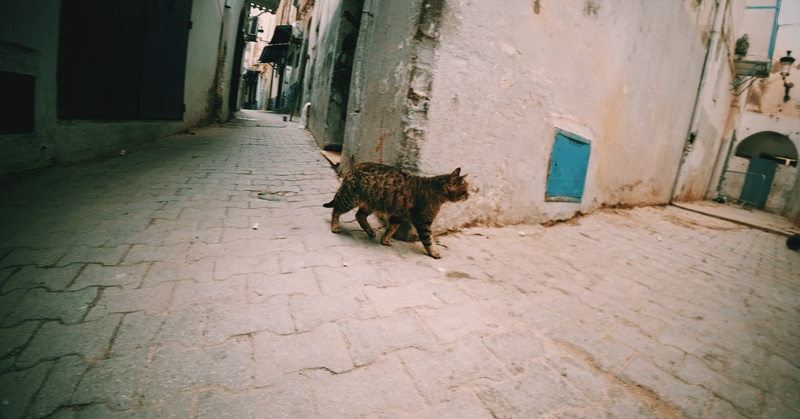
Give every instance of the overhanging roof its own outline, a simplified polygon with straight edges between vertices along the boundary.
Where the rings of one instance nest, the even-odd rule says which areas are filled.
[[[281,62],[285,56],[286,52],[288,49],[288,45],[269,45],[264,48],[259,59],[259,63],[268,63]]]
[[[255,5],[263,7],[269,10],[275,11],[277,8],[279,4],[279,0],[250,0],[250,4],[251,3]]]

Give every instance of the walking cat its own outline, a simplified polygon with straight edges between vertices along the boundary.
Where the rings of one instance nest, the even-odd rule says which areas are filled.
[[[332,201],[322,206],[333,209],[331,223],[331,232],[340,233],[339,216],[358,206],[356,218],[363,230],[371,237],[375,237],[375,233],[366,218],[374,212],[388,216],[389,223],[381,239],[381,244],[390,245],[392,236],[403,221],[410,221],[415,227],[425,249],[430,256],[437,259],[442,256],[431,246],[431,224],[444,203],[464,201],[469,197],[468,184],[465,180],[466,175],[460,177],[460,168],[455,169],[452,173],[430,177],[417,176],[403,172],[390,166],[376,163],[361,163],[349,170],[343,177],[341,185]]]

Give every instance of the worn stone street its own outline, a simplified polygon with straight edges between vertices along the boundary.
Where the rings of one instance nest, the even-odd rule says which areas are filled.
[[[234,121],[185,133],[104,160],[68,167],[56,167],[15,179],[0,191],[0,417],[5,418],[545,418],[800,418],[800,253],[788,250],[784,237],[670,206],[605,210],[547,227],[538,225],[470,228],[436,237],[443,259],[426,257],[421,244],[396,241],[389,248],[362,232],[351,212],[343,216],[343,233],[330,233],[330,210],[322,207],[335,193],[340,181],[307,131],[268,112],[242,111]]]

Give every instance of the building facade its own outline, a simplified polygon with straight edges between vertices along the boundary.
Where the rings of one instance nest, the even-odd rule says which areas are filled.
[[[748,122],[744,100],[752,86],[739,84],[735,51],[737,40],[748,30],[754,38],[769,36],[772,25],[749,27],[748,2],[741,0],[650,2],[579,0],[548,2],[541,0],[485,1],[416,0],[401,2],[382,0],[297,1],[307,51],[303,103],[310,103],[309,128],[322,148],[342,147],[342,170],[362,161],[382,162],[420,174],[446,173],[460,166],[474,188],[469,204],[446,206],[436,225],[440,230],[474,223],[507,224],[564,219],[604,207],[662,204],[716,197],[731,145]],[[784,186],[768,209],[782,205],[786,216],[796,214],[795,184]],[[797,118],[782,111],[788,137]],[[792,173],[782,173],[780,179],[791,179]]]
[[[138,143],[172,134],[213,121],[225,121],[236,108],[244,47],[243,35],[250,3],[242,0],[162,0],[143,2],[84,0],[46,0],[37,2],[3,2],[0,8],[0,76],[4,85],[11,88],[3,106],[0,128],[0,176],[57,164],[69,164],[109,154],[115,154]],[[258,1],[265,8],[276,9],[278,0]]]

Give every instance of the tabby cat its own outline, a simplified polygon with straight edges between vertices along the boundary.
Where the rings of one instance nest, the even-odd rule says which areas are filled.
[[[388,225],[381,239],[381,244],[390,245],[392,237],[403,221],[410,221],[415,227],[425,249],[430,256],[437,259],[442,256],[431,246],[431,224],[444,203],[463,201],[469,197],[468,185],[458,168],[449,174],[430,177],[417,176],[403,172],[390,166],[376,163],[361,163],[349,170],[343,177],[341,185],[332,201],[322,206],[333,209],[331,223],[331,231],[335,233],[340,232],[339,216],[358,206],[356,218],[363,230],[371,237],[375,237],[375,233],[366,218],[374,212],[388,217]]]

